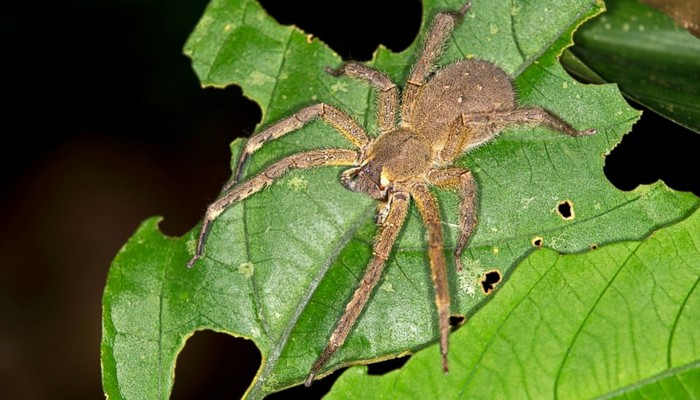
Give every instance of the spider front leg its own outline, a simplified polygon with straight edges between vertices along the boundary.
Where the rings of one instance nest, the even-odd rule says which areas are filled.
[[[384,266],[408,213],[410,195],[403,190],[397,189],[389,193],[390,201],[390,208],[385,218],[379,226],[379,231],[375,240],[373,250],[373,256],[362,278],[358,287],[331,335],[328,343],[313,365],[304,385],[310,386],[315,377],[338,348],[342,346],[361,312],[365,306],[374,288],[380,279]]]
[[[225,185],[223,190],[226,191],[236,184],[241,178],[244,166],[250,155],[267,142],[281,137],[289,133],[299,129],[309,122],[319,117],[333,127],[352,143],[359,148],[364,150],[370,141],[364,130],[350,117],[335,107],[324,103],[319,103],[314,105],[306,107],[298,111],[294,114],[279,121],[271,125],[248,140],[239,158],[231,181]]]
[[[440,347],[443,363],[443,371],[448,373],[448,363],[447,359],[448,349],[450,306],[450,300],[443,241],[443,234],[440,215],[436,200],[430,192],[426,184],[421,182],[413,185],[411,189],[411,193],[420,212],[428,233],[428,250],[435,292],[435,301],[438,312],[440,335]]]
[[[432,184],[444,188],[458,188],[460,195],[460,216],[459,221],[460,233],[454,254],[455,265],[458,271],[462,271],[463,268],[461,260],[461,256],[477,223],[476,210],[476,183],[470,171],[463,169],[454,167],[443,169],[433,169],[428,172],[428,178]]]
[[[380,133],[385,133],[396,129],[396,113],[398,106],[398,88],[386,75],[374,69],[357,62],[349,62],[336,69],[327,68],[327,72],[333,76],[338,76],[345,75],[365,82],[377,90],[378,94],[377,109],[377,119]]]
[[[194,255],[187,263],[188,268],[192,267],[197,260],[202,256],[207,236],[213,221],[226,209],[234,203],[244,199],[270,185],[291,169],[307,169],[322,166],[348,166],[355,165],[359,155],[356,151],[341,149],[324,149],[309,151],[292,155],[282,159],[269,166],[263,172],[233,188],[224,192],[222,196],[208,207],[202,225]]]

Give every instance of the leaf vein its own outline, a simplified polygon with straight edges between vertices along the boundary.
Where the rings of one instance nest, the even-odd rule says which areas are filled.
[[[500,322],[497,328],[489,338],[487,343],[482,348],[481,352],[475,361],[473,365],[480,365],[481,369],[485,367],[480,363],[490,346],[504,327],[505,323],[511,318],[522,303],[527,300],[534,289],[536,287],[540,284],[550,271],[555,268],[560,258],[556,258],[558,259],[549,267],[547,271],[541,274],[537,281],[530,285],[529,289],[522,296],[510,309],[503,319]],[[469,373],[465,378],[461,386],[458,398],[464,398],[465,396],[467,386],[473,378],[477,368],[472,368]],[[500,374],[494,374],[494,376],[500,376]]]
[[[515,46],[519,54],[522,59],[522,64],[527,60],[527,56],[523,50],[518,36],[516,32],[515,27],[514,13],[509,13],[510,19],[510,26],[511,35],[513,39]],[[511,0],[511,7],[514,8],[515,6],[515,1]]]
[[[673,341],[675,337],[675,333],[684,310],[686,310],[686,306],[693,293],[696,291],[700,282],[700,277],[698,277],[690,289],[680,305],[679,309],[673,324],[669,333],[668,345],[667,350],[667,366],[670,368],[672,365],[672,361],[671,357],[672,353],[672,347]]]
[[[553,394],[554,398],[558,398],[558,389],[561,382],[562,375],[566,362],[569,358],[576,342],[579,336],[583,333],[583,329],[587,322],[591,317],[604,296],[612,286],[620,272],[626,267],[628,263],[636,253],[637,250],[642,246],[643,242],[641,240],[634,249],[630,253],[628,257],[620,265],[616,272],[608,281],[606,285],[600,293],[598,297],[592,305],[583,320],[579,325],[576,331],[571,339],[557,370],[554,381]]]
[[[646,386],[660,381],[666,378],[677,376],[683,373],[700,367],[700,360],[696,360],[692,362],[679,367],[663,371],[657,374],[641,380],[627,386],[618,389],[597,397],[594,399],[599,400],[617,398],[626,393],[630,393]],[[689,394],[693,391],[689,391],[686,387]]]
[[[264,116],[265,113],[271,106],[272,101],[277,97],[276,95],[279,85],[281,81],[280,77],[284,68],[286,58],[291,46],[291,42],[294,31],[290,30],[285,42],[284,49],[276,74],[273,87],[270,93],[266,107],[261,107]],[[266,118],[263,116],[263,121]]]

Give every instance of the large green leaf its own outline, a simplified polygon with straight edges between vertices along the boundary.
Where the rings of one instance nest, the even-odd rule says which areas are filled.
[[[643,241],[631,241],[612,244],[584,254],[562,255],[547,249],[538,250],[521,262],[495,298],[450,338],[453,348],[449,361],[456,367],[447,376],[440,371],[439,350],[435,346],[415,354],[402,369],[380,376],[367,376],[365,367],[356,367],[345,372],[336,383],[328,398],[396,399],[519,398],[566,398],[695,399],[700,393],[700,290],[700,212],[696,211],[690,218],[671,227],[662,229]]]
[[[695,37],[674,23],[672,19],[660,11],[636,0],[608,0],[606,4],[608,11],[580,29],[575,36],[576,44],[564,60],[564,65],[575,74],[591,82],[607,81],[617,83],[624,94],[635,101],[689,129],[700,132],[700,38]],[[589,75],[593,70],[597,77]]]
[[[203,259],[190,270],[184,268],[193,251],[198,228],[181,238],[167,238],[158,232],[156,219],[147,220],[119,253],[111,268],[105,290],[102,352],[104,389],[111,396],[122,398],[166,398],[171,390],[176,356],[195,330],[211,329],[254,340],[264,360],[247,394],[254,399],[302,382],[345,307],[370,257],[376,204],[368,197],[345,190],[338,182],[339,168],[292,172],[271,187],[230,208],[214,223]],[[539,237],[544,246],[562,252],[579,252],[614,241],[641,239],[660,226],[682,219],[697,207],[698,199],[658,184],[627,192],[617,191],[603,176],[603,160],[639,115],[627,106],[614,86],[587,86],[575,83],[556,61],[578,23],[599,11],[598,2],[578,0],[542,1],[515,6],[510,1],[476,1],[448,44],[442,63],[473,57],[494,61],[515,77],[521,103],[546,106],[579,129],[597,127],[596,136],[573,139],[538,127],[512,129],[458,161],[473,171],[479,184],[479,223],[463,260],[467,270],[459,277],[449,265],[453,313],[472,316],[488,298],[478,288],[483,271],[497,269],[507,276],[515,265],[533,250],[532,239]],[[240,85],[246,95],[259,103],[263,111],[263,126],[314,102],[325,101],[344,109],[371,132],[375,132],[373,94],[365,85],[345,78],[334,78],[324,73],[325,66],[338,66],[342,60],[322,43],[295,28],[280,26],[252,0],[213,0],[185,47],[204,85]],[[326,371],[414,351],[435,341],[438,333],[423,227],[413,209],[388,262],[383,278],[344,346],[331,358]],[[272,161],[309,147],[350,147],[331,127],[316,121],[293,134],[264,146],[251,159],[245,174],[250,177]],[[379,49],[372,64],[402,84],[418,51],[415,44],[400,55]],[[438,191],[446,232],[446,251],[451,253],[457,233],[457,195]],[[437,9],[455,10],[459,2],[426,1],[422,35]],[[556,213],[557,203],[567,200],[573,205],[574,217],[565,221]],[[235,160],[242,144],[234,141],[232,148]]]

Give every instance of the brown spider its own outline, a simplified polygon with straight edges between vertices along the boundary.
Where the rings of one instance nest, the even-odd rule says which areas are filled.
[[[333,354],[344,342],[380,278],[384,266],[408,213],[410,199],[414,200],[428,231],[428,251],[439,319],[440,343],[444,372],[448,370],[447,362],[450,304],[440,213],[435,197],[430,192],[429,186],[458,189],[461,195],[460,216],[460,235],[454,254],[455,266],[461,271],[461,255],[476,224],[476,184],[471,172],[451,165],[460,155],[488,141],[505,128],[517,124],[542,124],[571,136],[589,135],[595,133],[594,129],[578,131],[546,110],[538,107],[521,108],[517,105],[512,81],[506,73],[492,63],[479,60],[458,61],[436,71],[435,66],[447,39],[471,5],[467,2],[459,11],[438,13],[434,19],[420,55],[413,68],[399,99],[399,89],[385,74],[357,62],[349,62],[337,69],[326,71],[335,76],[345,75],[366,82],[378,91],[378,136],[371,139],[354,120],[335,107],[322,103],[309,106],[273,124],[249,139],[242,152],[231,182],[225,186],[223,195],[208,207],[193,258],[187,264],[190,268],[201,257],[211,223],[229,206],[265,188],[291,169],[304,169],[325,166],[352,166],[340,176],[341,184],[350,190],[365,193],[380,202],[377,219],[378,231],[373,247],[373,256],[359,284],[329,339],[328,343],[313,365],[305,382],[308,386]],[[320,118],[340,132],[348,140],[358,147],[359,151],[331,148],[297,153],[275,162],[261,173],[238,185],[244,164],[250,155],[268,141],[295,131],[316,118]]]

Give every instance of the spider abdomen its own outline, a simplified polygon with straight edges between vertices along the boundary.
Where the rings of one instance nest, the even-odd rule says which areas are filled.
[[[509,76],[503,70],[491,63],[480,60],[466,60],[451,64],[439,70],[421,89],[414,108],[414,124],[417,131],[438,141],[445,140],[450,131],[450,126],[463,114],[473,114],[516,109],[516,100],[512,82]]]

